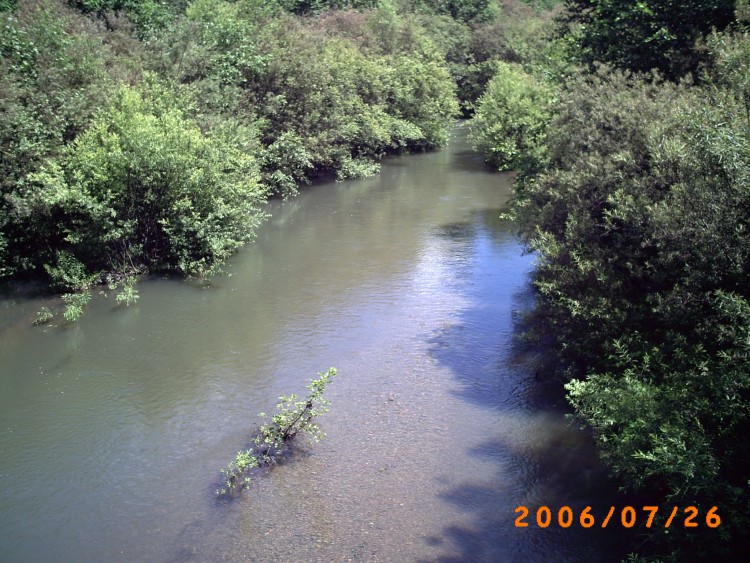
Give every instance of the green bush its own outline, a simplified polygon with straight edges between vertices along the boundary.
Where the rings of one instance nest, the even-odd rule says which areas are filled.
[[[145,271],[176,271],[188,275],[208,276],[236,249],[250,239],[262,216],[258,208],[265,196],[258,186],[257,164],[228,133],[219,131],[206,136],[184,115],[168,92],[152,82],[139,88],[123,87],[112,102],[58,159],[48,161],[39,172],[31,175],[29,185],[18,203],[27,209],[37,237],[57,251],[57,258],[46,266],[51,277],[70,289],[85,289],[89,284],[80,280],[101,277],[103,272],[116,272],[126,276]]]
[[[280,397],[280,403],[276,405],[277,411],[268,423],[266,413],[259,414],[264,422],[253,436],[251,449],[239,451],[226,468],[221,470],[224,480],[223,486],[216,491],[217,495],[226,495],[234,497],[250,484],[252,471],[263,466],[273,466],[288,450],[294,438],[301,432],[308,434],[316,442],[325,437],[318,424],[312,420],[329,411],[330,402],[322,395],[331,379],[337,375],[336,369],[332,367],[324,373],[318,371],[318,378],[311,380],[307,387],[310,392],[304,400],[299,400],[296,394]]]
[[[220,112],[258,127],[261,147],[259,153],[263,182],[273,192],[290,196],[319,173],[332,172],[340,179],[369,175],[377,170],[377,163],[385,154],[407,150],[422,150],[440,146],[446,141],[448,127],[456,111],[455,90],[442,58],[421,27],[413,19],[401,17],[390,5],[356,16],[351,12],[309,20],[289,16],[270,9],[258,12],[251,1],[234,4],[218,0],[199,0],[188,7],[186,20],[156,48],[165,53],[159,70],[191,88],[200,113]],[[330,35],[333,26],[346,28],[351,38]]]
[[[710,63],[705,71],[710,85],[719,86],[729,92],[744,106],[746,118],[750,121],[750,74],[748,70],[750,66],[750,31],[738,31],[731,33],[712,33],[707,39],[707,47],[710,57]]]
[[[750,138],[744,103],[732,88],[699,89],[601,69],[596,75],[581,76],[566,86],[547,132],[548,168],[519,186],[515,210],[522,219],[524,237],[539,256],[535,280],[541,298],[539,312],[567,367],[568,395],[580,419],[593,427],[603,454],[626,488],[644,491],[660,505],[698,505],[703,512],[715,504],[725,521],[721,536],[741,544],[747,530],[747,464],[750,452],[742,438],[750,426],[750,293],[746,281],[750,273],[749,219],[746,206],[737,204],[750,199]],[[672,549],[687,549],[693,556],[732,552],[732,543],[713,541],[689,545],[659,536]]]
[[[262,215],[257,208],[268,192],[290,195],[317,175],[332,172],[339,180],[376,173],[380,158],[390,153],[442,146],[456,111],[455,89],[444,62],[448,41],[436,46],[422,21],[386,2],[339,2],[297,3],[254,0],[137,1],[123,0],[41,0],[0,9],[0,69],[6,78],[0,85],[0,197],[0,276],[43,276],[56,291],[66,292],[67,318],[71,321],[83,312],[90,288],[101,281],[121,290],[116,302],[128,305],[137,299],[134,281],[144,271],[172,271],[187,275],[208,275],[249,238]],[[365,11],[332,12],[315,19],[291,15],[287,10],[309,14],[325,8],[357,8]],[[332,34],[325,20],[350,31]]]
[[[26,185],[28,174],[37,170],[45,160],[60,153],[65,145],[89,125],[96,109],[105,103],[112,90],[105,68],[106,51],[92,34],[80,33],[80,23],[66,8],[52,2],[23,4],[14,13],[0,14],[0,71],[4,75],[0,85],[0,195],[0,277],[21,273],[38,268],[36,257],[40,240],[33,239],[30,226],[11,203],[17,191]]]
[[[517,170],[530,174],[540,169],[546,158],[546,146],[545,141],[554,103],[554,91],[542,81],[523,71],[519,66],[498,62],[496,66],[497,70],[484,93],[478,102],[476,112],[471,123],[471,140],[475,149],[480,152],[488,163],[502,170]]]
[[[565,0],[567,10],[563,19],[572,53],[575,58],[585,63],[604,62],[620,68],[641,71],[657,69],[667,76],[678,77],[690,71],[695,71],[701,59],[701,52],[695,46],[696,41],[710,33],[712,29],[723,30],[734,21],[735,0],[692,0],[677,2],[670,0],[651,0],[647,2],[633,2],[629,0]]]
[[[69,0],[69,4],[86,14],[97,15],[112,14],[121,12],[127,14],[137,30],[140,37],[146,39],[166,28],[176,17],[186,3],[186,0]]]
[[[495,6],[491,0],[414,0],[414,4],[423,6],[427,9],[437,14],[446,15],[461,22],[473,23],[486,21],[493,18]]]
[[[498,62],[523,64],[524,70],[547,74],[558,69],[563,59],[561,45],[551,39],[555,29],[554,12],[544,11],[535,12],[530,8],[516,1],[510,0],[502,3],[500,7],[501,13],[491,20],[468,27],[468,37],[462,38],[461,34],[454,32],[454,37],[463,39],[463,43],[457,46],[447,57],[453,75],[458,87],[458,94],[464,113],[467,117],[473,114],[477,101],[487,89],[490,80],[497,72]]]

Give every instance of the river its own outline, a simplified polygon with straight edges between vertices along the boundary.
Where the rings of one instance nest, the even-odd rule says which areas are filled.
[[[140,299],[134,307],[116,308],[113,296],[98,295],[76,325],[36,327],[30,323],[45,299],[5,298],[0,302],[0,561],[617,561],[611,531],[536,527],[532,512],[529,528],[515,528],[515,506],[570,505],[577,514],[588,504],[607,507],[612,493],[589,437],[566,419],[564,402],[554,384],[536,381],[532,352],[518,342],[519,320],[533,302],[528,280],[534,257],[523,254],[511,224],[498,218],[510,195],[510,177],[489,171],[467,145],[465,128],[458,128],[444,151],[388,159],[377,176],[363,180],[316,185],[290,201],[269,203],[270,219],[260,228],[257,241],[238,253],[209,288],[176,280],[150,279],[140,285]],[[327,391],[333,410],[319,420],[329,438],[304,448],[295,459],[256,479],[250,489],[233,502],[219,502],[214,495],[221,469],[247,441],[259,411],[271,412],[279,395],[303,391],[309,379],[332,365],[340,372]]]

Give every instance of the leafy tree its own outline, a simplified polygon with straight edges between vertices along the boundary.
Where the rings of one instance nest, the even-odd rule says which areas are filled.
[[[148,38],[167,27],[186,6],[188,0],[69,0],[70,4],[84,13],[102,16],[108,13],[124,13],[129,16],[142,38]]]
[[[445,63],[448,40],[437,46],[423,21],[383,1],[375,9],[330,13],[315,19],[288,14],[295,6],[283,2],[206,0],[163,2],[155,0],[43,0],[0,13],[0,68],[8,78],[0,84],[0,191],[0,276],[31,275],[46,277],[56,290],[68,291],[66,319],[74,320],[85,308],[89,287],[104,281],[121,288],[118,304],[136,300],[134,277],[139,272],[164,270],[199,276],[211,274],[233,250],[249,239],[261,215],[257,207],[270,192],[288,195],[320,173],[332,172],[341,179],[373,174],[384,154],[410,150],[426,150],[442,145],[457,108],[454,85]],[[299,11],[306,13],[333,7],[367,8],[375,3],[363,2],[321,2]],[[325,20],[348,24],[349,34],[333,34],[319,23]]]
[[[234,119],[257,120],[262,148],[259,158],[265,183],[275,192],[287,195],[295,193],[298,185],[325,171],[333,171],[340,179],[370,174],[377,170],[377,161],[388,152],[433,148],[445,142],[447,127],[456,111],[453,85],[439,54],[420,27],[404,20],[393,10],[386,6],[348,23],[352,36],[364,40],[359,44],[353,39],[331,37],[327,29],[275,11],[256,13],[251,2],[233,4],[217,0],[200,0],[190,5],[186,20],[175,32],[177,41],[165,40],[168,58],[175,62],[165,72],[174,72],[175,79],[195,89],[195,96],[205,108],[206,101],[234,100],[226,110]],[[358,31],[351,29],[351,23],[360,26]]]
[[[438,14],[447,15],[459,21],[466,22],[478,22],[487,21],[493,18],[493,3],[489,0],[422,0],[414,3],[418,4],[422,4],[430,10]]]
[[[674,77],[696,69],[700,57],[695,48],[696,40],[707,35],[712,29],[723,30],[734,20],[735,0],[693,0],[678,2],[671,0],[642,0],[635,2],[628,0],[565,0],[567,11],[562,21],[569,25],[569,39],[574,56],[588,64],[598,61],[608,63],[620,68],[642,71],[657,69],[667,76]]]
[[[750,121],[750,74],[748,70],[750,66],[750,34],[747,30],[731,33],[712,33],[707,40],[707,44],[711,63],[707,67],[707,77],[710,85],[721,87],[729,92],[744,106],[746,118]]]
[[[409,148],[424,149],[433,149],[444,145],[448,138],[447,122],[458,113],[458,105],[455,99],[455,87],[446,68],[442,64],[431,61],[424,62],[411,57],[401,56],[393,60],[394,76],[393,90],[390,96],[393,111],[397,117],[417,126],[421,132],[420,139],[409,144]]]
[[[539,11],[545,10],[549,11],[555,9],[563,3],[563,0],[521,0],[522,3],[527,5]]]
[[[16,191],[25,187],[28,174],[34,172],[48,158],[57,154],[89,124],[97,107],[103,104],[112,90],[105,68],[107,53],[93,35],[78,32],[78,23],[68,9],[51,2],[22,6],[11,14],[0,14],[0,70],[3,74],[0,90],[0,277],[16,274],[35,269],[39,241],[33,238],[28,224],[10,203]]]
[[[464,115],[468,117],[473,114],[478,100],[485,92],[491,79],[497,72],[497,62],[521,64],[527,72],[548,75],[563,62],[561,44],[551,39],[555,29],[553,15],[550,11],[536,11],[514,0],[502,2],[496,16],[484,22],[468,25],[444,16],[451,24],[442,23],[434,16],[424,25],[429,26],[431,39],[444,46],[446,60],[457,87],[457,91]],[[550,64],[556,59],[561,59],[555,65]]]
[[[37,172],[31,175],[29,184],[14,201],[18,214],[26,214],[38,240],[46,240],[49,251],[42,253],[46,271],[63,289],[83,290],[107,274],[113,283],[140,272],[173,270],[188,275],[208,276],[237,248],[251,238],[262,216],[258,207],[265,197],[258,185],[257,165],[248,146],[231,130],[212,132],[211,136],[204,135],[193,122],[186,117],[166,90],[152,82],[137,89],[123,87],[112,102],[58,159],[51,159]]]
[[[328,10],[352,8],[353,9],[371,8],[378,4],[378,0],[279,0],[279,3],[287,10],[296,14],[305,15],[315,15]]]
[[[516,211],[521,218],[526,240],[540,255],[534,281],[540,293],[540,314],[567,364],[568,394],[580,418],[595,429],[602,452],[626,488],[646,491],[661,504],[695,504],[705,513],[714,504],[734,521],[723,523],[723,538],[732,537],[739,545],[746,534],[747,464],[750,452],[741,438],[750,426],[750,369],[747,334],[750,323],[750,293],[747,289],[750,259],[749,215],[742,203],[750,198],[749,175],[750,136],[743,99],[728,87],[706,90],[600,69],[596,74],[575,78],[563,91],[547,136],[549,162],[545,171],[519,184]],[[692,554],[731,553],[732,544],[718,542],[687,547]],[[734,84],[731,51],[719,56],[718,73]],[[671,549],[685,548],[664,537]]]
[[[471,138],[475,148],[483,154],[487,162],[502,170],[521,170],[528,175],[540,169],[545,158],[545,139],[547,127],[552,116],[551,111],[554,101],[554,94],[551,88],[525,72],[518,66],[497,62],[497,72],[489,83],[485,92],[478,102],[476,112],[472,124]]]

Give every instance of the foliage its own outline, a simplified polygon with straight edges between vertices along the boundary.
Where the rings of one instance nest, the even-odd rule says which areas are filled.
[[[137,29],[140,37],[145,39],[166,28],[175,18],[187,2],[187,0],[69,0],[70,4],[84,13],[102,15],[121,12],[127,14]]]
[[[520,0],[525,4],[530,6],[539,11],[547,10],[548,11],[553,10],[562,4],[564,0]]]
[[[55,262],[44,262],[47,272],[60,286],[71,289],[85,289],[108,271],[129,275],[150,270],[173,270],[187,275],[208,276],[236,249],[250,238],[261,217],[258,207],[264,196],[258,185],[257,166],[252,156],[243,151],[229,132],[216,131],[212,136],[205,135],[177,108],[175,100],[156,82],[135,89],[124,86],[108,108],[100,113],[89,128],[57,159],[48,161],[38,172],[29,176],[29,184],[19,197],[16,206],[27,211],[37,238],[44,238],[55,252]]]
[[[643,0],[635,2],[628,0],[565,0],[567,12],[563,19],[574,57],[587,64],[592,64],[597,61],[608,63],[620,68],[642,71],[657,69],[667,76],[678,77],[688,71],[695,70],[700,59],[700,54],[695,48],[696,40],[708,34],[712,28],[723,31],[734,19],[735,0],[693,0],[678,2],[671,0]]]
[[[136,302],[136,274],[147,271],[171,271],[187,275],[209,276],[233,250],[251,238],[265,193],[291,195],[319,174],[334,173],[339,180],[373,174],[384,155],[410,150],[428,150],[446,143],[448,126],[457,112],[455,89],[446,60],[448,48],[460,60],[459,43],[432,39],[428,22],[389,2],[284,2],[204,0],[193,1],[75,0],[42,0],[11,7],[0,15],[0,68],[7,77],[0,86],[3,118],[0,122],[0,276],[43,276],[58,291],[85,295],[97,282],[120,288],[118,305]],[[84,309],[83,297],[68,297],[70,319]],[[291,16],[287,10],[308,15],[328,8],[348,9],[314,18]]]
[[[350,15],[326,16],[309,24],[271,10],[258,14],[249,1],[233,4],[218,0],[199,0],[188,7],[186,20],[174,32],[174,38],[166,38],[162,47],[173,62],[160,69],[194,90],[201,105],[218,97],[230,101],[224,111],[258,126],[261,145],[259,158],[264,184],[277,194],[294,195],[299,184],[304,184],[320,173],[333,171],[340,180],[370,174],[377,170],[377,161],[389,152],[430,149],[445,143],[447,127],[456,112],[453,85],[445,66],[423,30],[412,21],[403,21],[392,6],[385,4],[361,17]],[[332,26],[346,26],[349,37],[330,36]]]
[[[493,19],[493,2],[490,0],[422,0],[414,3],[420,4],[437,14],[450,16],[453,19],[467,23],[487,21]]]
[[[280,403],[276,405],[277,411],[269,421],[265,413],[260,414],[264,421],[252,439],[252,446],[247,450],[239,451],[234,459],[221,471],[225,481],[225,486],[218,490],[216,494],[235,496],[251,483],[250,472],[262,466],[273,466],[285,452],[298,433],[303,432],[309,435],[317,442],[325,436],[317,423],[312,421],[317,417],[329,411],[330,402],[322,396],[330,380],[337,373],[335,368],[330,368],[326,373],[318,372],[318,378],[311,380],[307,387],[310,392],[304,400],[300,400],[295,394],[280,397]]]
[[[518,170],[528,174],[538,171],[543,165],[545,158],[545,142],[546,131],[551,118],[551,109],[554,104],[554,95],[551,88],[517,66],[500,62],[496,64],[497,72],[489,83],[485,92],[479,100],[472,124],[471,139],[475,149],[481,152],[488,163],[502,170]]]
[[[541,67],[546,74],[555,66],[551,64],[554,59],[562,59],[560,45],[551,40],[554,30],[553,12],[547,10],[535,11],[515,0],[506,0],[500,4],[498,15],[488,20],[469,26],[447,17],[443,22],[434,17],[425,19],[430,29],[433,40],[445,45],[446,59],[455,82],[464,115],[468,117],[472,115],[479,97],[486,91],[488,83],[497,71],[498,62],[523,64],[525,70],[531,72]]]
[[[747,30],[731,33],[712,33],[707,40],[707,49],[709,53],[711,63],[706,69],[709,83],[727,90],[733,94],[737,100],[744,106],[746,116],[750,121],[750,74],[748,70],[750,66],[750,34]]]
[[[539,257],[535,280],[541,299],[539,312],[567,367],[568,395],[580,419],[593,427],[603,454],[625,488],[647,492],[656,504],[718,505],[720,513],[734,515],[732,524],[725,517],[722,534],[740,544],[746,532],[747,465],[750,453],[742,437],[750,425],[750,366],[748,350],[750,319],[748,211],[740,202],[750,200],[750,126],[732,58],[738,49],[716,49],[715,83],[711,89],[660,82],[657,76],[642,77],[600,68],[596,74],[575,77],[562,92],[547,135],[548,165],[544,171],[517,184],[516,214],[522,221],[523,236]],[[685,549],[694,554],[730,552],[732,543],[680,546],[664,535],[669,549]]]
[[[389,96],[393,113],[400,119],[416,126],[420,132],[419,138],[405,144],[410,148],[427,150],[442,146],[447,142],[448,136],[446,122],[457,114],[458,108],[454,95],[455,88],[445,67],[439,63],[431,61],[420,61],[411,57],[402,56],[390,61],[394,70],[392,88]]]
[[[74,293],[67,293],[62,295],[62,299],[66,306],[63,316],[66,322],[71,323],[76,321],[84,314],[86,306],[90,300],[91,296],[90,292],[86,290]]]
[[[740,25],[738,27],[745,27],[750,20],[750,2],[747,0],[737,0],[735,4],[735,17],[737,21]]]
[[[106,79],[105,54],[92,36],[78,32],[79,22],[63,7],[50,2],[24,5],[11,14],[0,14],[0,71],[4,75],[0,85],[0,205],[0,276],[8,276],[36,268],[36,241],[31,238],[29,225],[10,202],[17,190],[26,185],[28,174],[37,170],[46,159],[58,153],[66,142],[72,139],[89,124],[97,107],[107,98],[111,89]]]
[[[303,15],[316,15],[327,10],[353,8],[353,9],[372,8],[378,4],[378,0],[279,0],[280,5],[285,9],[293,13]]]
[[[116,302],[119,306],[123,304],[129,306],[136,303],[140,297],[135,286],[137,279],[135,275],[130,275],[120,282],[121,288],[120,292],[116,295]],[[113,277],[110,277],[109,288],[113,290],[118,288],[118,284]]]
[[[51,310],[47,307],[42,307],[37,313],[34,323],[36,325],[40,325],[45,324],[51,321],[55,317]]]

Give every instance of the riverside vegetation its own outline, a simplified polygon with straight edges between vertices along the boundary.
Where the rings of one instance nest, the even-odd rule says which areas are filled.
[[[659,506],[717,507],[723,523],[715,530],[644,529],[630,559],[669,560],[740,557],[750,523],[747,431],[750,427],[750,206],[750,7],[746,1],[504,0],[0,0],[0,280],[41,280],[62,296],[66,321],[81,316],[94,288],[107,284],[124,306],[137,300],[137,277],[150,272],[209,279],[238,247],[252,239],[268,197],[290,197],[319,175],[353,178],[375,173],[380,159],[388,154],[436,149],[445,143],[452,118],[474,116],[472,138],[492,166],[516,172],[513,213],[527,246],[537,254],[538,332],[560,361],[557,370],[579,421],[593,428],[602,453],[622,487]],[[248,449],[226,470],[244,484],[244,470],[264,459]],[[49,322],[59,311],[44,308],[36,322]]]
[[[105,285],[117,294],[117,304],[127,305],[137,301],[137,278],[150,272],[209,280],[236,249],[251,240],[264,215],[263,204],[270,197],[290,197],[316,177],[330,173],[340,180],[377,173],[379,160],[388,154],[436,149],[446,142],[450,123],[461,112],[468,116],[499,60],[522,61],[541,48],[540,31],[551,22],[540,1],[532,8],[515,0],[193,0],[0,0],[0,109],[0,284],[34,280],[61,294],[64,320],[73,321],[82,315],[94,289]],[[50,322],[60,307],[41,310],[35,323]]]
[[[476,71],[469,44],[475,39],[474,26],[491,26],[502,10],[491,1],[393,1],[201,0],[0,0],[0,109],[0,281],[39,280],[63,295],[66,321],[81,316],[94,288],[106,284],[119,294],[118,303],[128,304],[137,299],[137,277],[150,272],[209,279],[238,247],[252,239],[268,197],[288,197],[320,174],[334,174],[339,180],[373,174],[385,154],[435,149],[446,143],[449,126],[459,110],[457,78],[463,90],[479,90],[487,70]],[[512,42],[481,47],[483,65]],[[49,308],[38,315],[37,323],[49,321],[57,312]]]
[[[593,428],[600,450],[623,488],[660,507],[696,505],[703,514],[716,505],[723,524],[715,530],[666,530],[663,523],[640,529],[642,541],[632,547],[631,560],[714,560],[718,557],[741,558],[750,523],[750,448],[745,438],[750,427],[750,99],[750,11],[747,2],[568,0],[559,16],[557,32],[547,37],[555,57],[520,64],[504,63],[479,100],[473,126],[474,143],[497,168],[517,170],[513,210],[524,241],[539,256],[534,281],[539,297],[535,315],[545,342],[560,358],[557,374],[563,379],[578,420]]]
[[[252,443],[249,449],[239,451],[235,457],[222,472],[224,485],[216,491],[217,495],[234,497],[251,484],[251,473],[260,468],[273,466],[289,449],[290,445],[299,432],[304,432],[317,442],[325,436],[317,423],[313,419],[329,411],[330,402],[322,395],[331,378],[337,375],[336,368],[329,368],[326,373],[318,372],[318,378],[311,380],[307,387],[310,392],[304,400],[298,400],[297,395],[281,396],[280,403],[276,405],[278,412],[272,416],[269,423],[265,412],[259,415],[264,421],[252,439]]]

